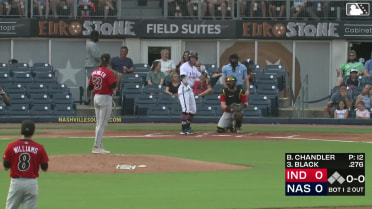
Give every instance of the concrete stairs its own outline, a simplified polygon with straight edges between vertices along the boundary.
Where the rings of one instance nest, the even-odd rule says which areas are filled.
[[[164,0],[126,0],[121,2],[121,18],[124,19],[150,19],[155,17],[157,18],[162,17],[162,9],[159,2]]]

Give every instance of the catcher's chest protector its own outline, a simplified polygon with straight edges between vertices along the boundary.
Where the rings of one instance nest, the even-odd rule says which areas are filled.
[[[237,90],[235,92],[231,92],[226,88],[225,87],[224,92],[226,100],[226,105],[229,105],[233,103],[241,103],[240,96],[240,94],[242,90],[240,87],[237,87]]]

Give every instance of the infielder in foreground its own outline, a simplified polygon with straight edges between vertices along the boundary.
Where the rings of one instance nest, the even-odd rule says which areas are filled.
[[[116,82],[114,74],[110,68],[110,54],[103,54],[100,59],[101,60],[100,67],[92,72],[89,83],[88,89],[94,91],[94,103],[96,119],[95,140],[94,146],[92,152],[96,154],[106,154],[111,153],[104,149],[102,142],[104,131],[107,124],[111,115],[112,109],[112,99],[113,91],[116,87]]]
[[[21,129],[22,139],[12,142],[8,144],[3,156],[3,165],[6,170],[10,169],[11,182],[6,203],[6,209],[18,209],[21,203],[24,209],[36,209],[38,197],[38,184],[37,179],[39,175],[39,170],[40,166],[43,171],[47,171],[49,158],[43,146],[37,143],[32,140],[35,130],[35,125],[33,121],[29,120],[25,120],[22,124]]]
[[[223,109],[223,113],[218,123],[217,128],[217,132],[222,133],[229,131],[235,133],[240,133],[241,129],[243,116],[243,111],[242,113],[244,107],[248,107],[248,100],[243,89],[239,86],[236,85],[237,80],[234,76],[229,76],[226,81],[228,88],[224,88],[220,97],[221,108]]]
[[[196,105],[195,98],[193,92],[193,86],[195,81],[203,75],[199,71],[195,66],[195,64],[198,59],[198,55],[196,52],[190,51],[189,56],[189,61],[184,63],[180,67],[180,77],[181,83],[178,89],[178,95],[180,103],[182,108],[181,121],[181,125],[182,129],[180,134],[185,135],[189,135],[194,134],[193,130],[191,129],[190,125],[193,119],[193,117],[196,112]]]

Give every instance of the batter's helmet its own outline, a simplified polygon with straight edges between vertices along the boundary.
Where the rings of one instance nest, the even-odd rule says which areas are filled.
[[[21,134],[27,137],[32,136],[34,134],[35,130],[35,125],[33,121],[29,120],[24,120],[22,123],[21,130]]]
[[[194,51],[190,51],[189,54],[189,60],[191,57],[195,57],[194,58],[198,59],[198,53]]]

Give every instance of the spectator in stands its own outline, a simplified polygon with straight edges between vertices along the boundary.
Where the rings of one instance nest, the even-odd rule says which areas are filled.
[[[10,59],[8,62],[9,67],[10,66],[15,63],[18,63],[18,60],[16,59]]]
[[[38,13],[40,18],[42,18],[43,14],[43,10],[45,10],[45,14],[44,14],[46,19],[48,18],[49,14],[50,7],[49,6],[49,0],[34,0],[33,3],[34,1],[34,6],[37,7]]]
[[[350,73],[349,77],[345,80],[347,81],[345,82],[347,86],[351,89],[355,89],[355,88],[359,87],[358,70],[356,69],[352,69],[351,68]]]
[[[371,108],[372,96],[371,92],[372,94],[372,89],[370,85],[365,85],[365,86],[362,91],[360,95],[357,96],[355,104],[356,102],[356,105],[359,101],[363,101],[366,109],[370,110]]]
[[[18,14],[21,18],[24,17],[25,17],[25,11],[26,7],[25,0],[12,0],[12,6],[15,6],[17,8]]]
[[[286,2],[281,0],[279,1],[270,1],[269,6],[269,16],[274,20],[276,20],[276,17],[280,17],[280,18],[284,17],[285,11],[285,6]],[[277,11],[279,11],[279,13],[277,16]],[[279,9],[279,10],[276,9],[280,8]]]
[[[363,101],[358,101],[360,102],[356,103],[357,110],[356,111],[356,118],[359,119],[369,119],[370,117],[370,113],[365,107],[365,105]]]
[[[182,64],[188,61],[189,55],[189,51],[184,51],[183,55],[182,55],[181,59],[177,65],[176,68],[177,73],[179,74],[179,69]]]
[[[252,61],[254,60],[248,59],[242,62],[242,64],[246,66],[247,70],[248,78],[249,82],[252,83],[254,82],[254,75],[253,70],[255,66],[254,62]]]
[[[337,108],[334,112],[334,118],[337,119],[344,119],[348,118],[349,112],[347,108],[346,109],[346,104],[344,103],[347,103],[343,100],[341,100],[338,104]]]
[[[156,84],[158,85],[162,85],[164,84],[165,76],[163,72],[161,72],[161,62],[159,61],[155,61],[152,63],[151,70],[147,73],[146,77],[146,81],[148,85]]]
[[[249,81],[246,66],[242,64],[238,61],[239,59],[238,55],[236,53],[232,53],[229,58],[230,64],[223,66],[222,71],[222,83],[226,89],[228,87],[226,81],[227,78],[232,76],[236,78],[237,80],[237,85],[243,87],[244,83],[246,88],[245,93],[248,97],[249,93]]]
[[[213,90],[211,84],[209,83],[208,74],[204,71],[201,72],[202,76],[201,76],[199,81],[195,81],[193,88],[193,94],[201,97],[205,97],[205,96],[213,93]]]
[[[331,115],[335,110],[337,105],[341,100],[345,101],[347,108],[351,108],[353,104],[353,102],[352,95],[347,93],[347,88],[346,84],[342,83],[340,86],[339,91],[332,94],[330,99],[325,109],[325,117],[329,118]]]
[[[211,85],[214,86],[216,84],[222,84],[222,73],[220,68],[219,71],[212,74],[211,79],[210,77]]]
[[[5,15],[7,16],[10,14],[12,6],[8,1],[9,0],[0,0],[0,16],[3,16],[4,15],[3,12],[5,7],[5,13],[6,11]]]
[[[104,19],[106,19],[108,17],[110,10],[113,11],[115,11],[115,6],[114,8],[115,2],[115,0],[98,0],[98,10],[103,10],[104,14]]]
[[[135,70],[132,59],[127,56],[129,51],[127,46],[122,46],[120,49],[120,55],[115,57],[111,59],[111,63],[110,64],[114,70],[120,73],[125,74],[129,73],[133,73]]]
[[[89,19],[91,15],[95,8],[93,7],[92,6],[92,2],[89,0],[79,0],[79,6],[78,6],[80,13],[80,17],[83,19]]]
[[[318,11],[322,11],[324,19],[328,19],[329,14],[330,0],[307,0],[306,5],[306,11],[309,15],[311,17],[317,21],[320,21],[320,19],[317,15],[316,12]]]
[[[225,19],[227,13],[227,9],[228,3],[230,1],[222,0],[207,0],[208,9],[209,13],[212,18],[212,19],[216,19],[215,14],[215,10],[216,8],[220,8],[221,12],[221,18],[222,20]]]
[[[266,17],[266,0],[259,0],[259,4],[258,6],[257,0],[252,0],[250,6],[250,17],[253,17],[255,12],[256,11],[259,6],[261,11],[262,17]]]
[[[179,17],[184,16],[184,12],[186,11],[186,8],[185,8],[188,1],[189,0],[168,0],[168,15],[170,16],[174,16]]]
[[[155,61],[160,61],[161,65],[161,72],[163,72],[164,73],[166,77],[170,75],[171,72],[175,72],[176,70],[176,66],[174,62],[174,61],[169,59],[169,53],[168,49],[162,49],[160,53],[161,57],[162,58]]]
[[[172,72],[171,75],[171,82],[170,82],[166,85],[165,92],[165,93],[173,96],[174,95],[178,95],[178,89],[180,85],[179,74],[176,72]]]
[[[66,9],[68,8],[70,12],[69,17],[69,18],[73,18],[74,17],[75,1],[73,0],[50,0],[50,5],[52,12],[52,14],[54,18],[58,18],[58,16],[57,7],[66,8]]]
[[[194,17],[194,9],[195,5],[197,8],[198,1],[196,0],[189,0],[188,2],[187,0],[186,6],[188,13],[188,14],[190,17]],[[202,6],[204,3],[205,2],[202,2]]]
[[[363,75],[370,77],[372,74],[372,59],[370,59],[366,61],[364,67]]]
[[[97,43],[99,42],[99,32],[94,30],[90,33],[90,39],[87,43],[86,45],[85,56],[85,65],[86,75],[89,79],[91,74],[96,68],[98,68],[100,61],[100,51]],[[87,100],[84,104],[89,105],[91,100],[91,93],[92,92],[87,89]]]
[[[348,56],[347,62],[343,64],[338,68],[336,69],[338,78],[337,79],[336,86],[340,86],[340,84],[344,82],[344,78],[350,75],[350,70],[352,69],[356,69],[358,70],[358,74],[362,74],[364,67],[362,63],[358,62],[356,51],[352,50],[350,50]]]
[[[0,87],[0,106],[6,106],[10,104],[10,100],[8,96],[1,86]]]
[[[293,3],[293,4],[290,10],[290,16],[296,18],[300,15],[303,10],[304,6],[305,8],[306,0],[294,0]]]

